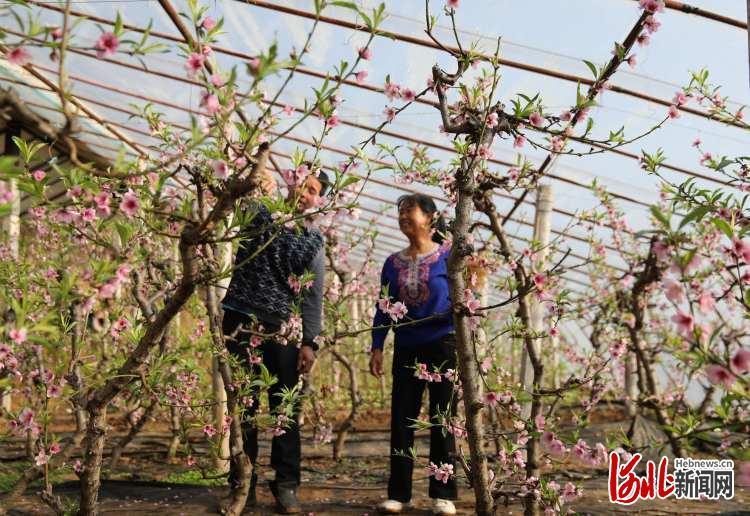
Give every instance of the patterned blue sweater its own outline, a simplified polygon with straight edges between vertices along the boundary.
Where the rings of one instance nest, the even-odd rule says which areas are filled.
[[[433,252],[412,259],[403,251],[393,254],[386,259],[381,273],[381,287],[388,286],[388,293],[392,302],[401,301],[406,305],[408,311],[405,317],[396,322],[392,320],[391,316],[376,307],[372,333],[372,349],[382,349],[390,327],[378,328],[376,327],[407,322],[424,318],[440,313],[445,314],[421,323],[394,327],[395,346],[401,348],[412,348],[433,342],[453,331],[453,321],[447,271],[447,262],[450,251],[450,243],[446,242]]]

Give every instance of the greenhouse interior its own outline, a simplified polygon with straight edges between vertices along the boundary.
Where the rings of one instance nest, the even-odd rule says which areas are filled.
[[[401,0],[4,0],[0,7],[0,514],[527,514],[750,514],[750,121],[750,1],[738,0]]]

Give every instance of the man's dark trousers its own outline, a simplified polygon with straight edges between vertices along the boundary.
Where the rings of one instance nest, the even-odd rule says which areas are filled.
[[[277,382],[268,390],[270,411],[274,414],[281,401],[280,392],[285,388],[292,389],[298,382],[299,375],[297,370],[298,350],[295,345],[282,345],[272,339],[267,339],[257,348],[261,351],[263,363],[271,374],[277,378]],[[276,473],[275,483],[280,486],[297,487],[300,483],[301,444],[298,423],[298,407],[295,407],[295,415],[289,426],[282,435],[274,436],[272,440],[271,465]],[[250,333],[244,330],[236,331],[240,325],[249,326],[251,321],[250,317],[232,310],[225,310],[223,321],[223,334],[229,337],[237,331],[236,338],[226,338],[227,349],[247,367],[251,368],[248,354]],[[241,423],[243,436],[244,450],[254,466],[258,455],[258,429],[251,420],[257,410],[259,400],[257,396],[253,396],[253,405],[245,411],[245,417]],[[229,483],[233,484],[236,473],[236,466],[230,461]],[[279,329],[264,324],[264,332],[274,332]]]

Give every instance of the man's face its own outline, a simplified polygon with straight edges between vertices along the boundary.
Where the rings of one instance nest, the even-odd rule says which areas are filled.
[[[290,190],[289,199],[292,200],[297,199],[297,209],[300,213],[317,206],[322,188],[322,184],[316,176],[309,175],[303,184],[294,189]]]

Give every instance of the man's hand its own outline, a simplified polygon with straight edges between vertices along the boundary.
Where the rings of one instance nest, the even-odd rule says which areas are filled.
[[[308,373],[311,369],[315,361],[315,353],[311,346],[303,345],[300,349],[298,355],[297,369],[300,374],[304,374]]]
[[[383,374],[383,350],[377,349],[371,352],[370,365],[370,373],[376,377],[381,377]]]
[[[271,170],[267,168],[261,172],[260,183],[260,187],[264,195],[272,197],[276,195],[278,190],[278,186],[276,181]]]

